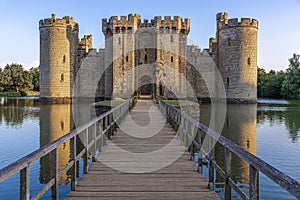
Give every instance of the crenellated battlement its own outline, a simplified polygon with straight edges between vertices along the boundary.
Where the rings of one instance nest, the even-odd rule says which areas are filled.
[[[104,34],[108,31],[106,30],[110,30],[114,33],[132,33],[133,28],[135,30],[141,23],[141,18],[139,14],[130,14],[127,16],[123,16],[117,17],[119,16],[113,16],[108,19],[107,18],[103,18],[102,21],[102,30]]]
[[[201,52],[201,48],[197,45],[187,45],[187,51],[192,52],[194,52],[196,50],[200,50]]]
[[[89,35],[84,35],[84,37],[80,39],[79,44],[79,49],[85,49],[86,51],[86,52],[90,49],[92,48],[92,36],[91,34]]]
[[[235,18],[229,19],[228,17],[228,13],[224,12],[226,13],[218,13],[216,17],[218,28],[219,29],[227,28],[240,27],[249,27],[258,28],[258,21],[257,19],[245,18],[240,18],[242,19]]]
[[[164,18],[161,17],[163,16],[157,16],[154,18],[155,26],[158,28],[162,30],[165,29],[170,29],[174,32],[175,30],[178,34],[179,32],[187,34],[190,32],[190,19],[187,18],[183,19],[182,17],[178,16],[174,16],[173,18],[170,16],[164,16]],[[169,30],[164,31],[165,32]]]
[[[114,33],[134,33],[131,31],[135,31],[137,28],[148,27],[154,27],[158,30],[160,28],[161,32],[168,33],[174,32],[179,33],[183,33],[188,34],[190,30],[190,19],[184,19],[179,16],[174,16],[173,18],[170,16],[157,16],[153,19],[149,20],[148,19],[144,19],[142,23],[141,16],[138,14],[129,14],[128,17],[124,16],[113,16],[108,19],[106,18],[102,19],[102,29],[103,33],[105,33],[109,30],[110,30]]]
[[[203,56],[209,56],[209,49],[202,49],[197,45],[187,45],[187,54],[190,56],[194,57],[203,58]]]
[[[79,26],[78,23],[76,23],[73,17],[67,16],[66,16],[62,18],[56,18],[56,14],[52,14],[51,18],[46,18],[39,21],[39,28],[50,27],[54,26],[59,27],[70,27],[74,29],[75,30],[79,30]]]
[[[228,21],[228,13],[226,12],[222,13],[217,13],[216,18],[217,22],[226,21]]]

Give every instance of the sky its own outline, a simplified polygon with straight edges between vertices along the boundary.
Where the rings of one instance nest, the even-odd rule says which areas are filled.
[[[216,23],[215,19],[218,12],[229,12],[229,18],[239,18],[244,17],[255,18],[259,20],[259,50],[258,55],[259,57],[258,66],[267,70],[285,70],[289,65],[288,59],[292,57],[293,53],[300,53],[300,0],[287,0],[283,1],[265,0],[254,0],[250,1],[242,0],[212,0],[208,1],[200,0],[186,0],[182,1],[174,0],[153,0],[149,1],[145,0],[116,0],[112,1],[92,0],[28,0],[24,1],[8,0],[0,0],[0,67],[4,67],[8,63],[20,63],[27,69],[39,66],[39,31],[38,23],[40,19],[49,18],[53,12],[60,18],[67,15],[75,17],[75,21],[79,23],[80,29],[79,35],[89,34],[93,34],[93,46],[97,47],[105,41],[101,29],[101,19],[116,16],[127,15],[131,13],[136,13],[141,14],[142,19],[151,19],[155,16],[173,16],[177,15],[191,19],[191,31],[189,35],[190,39],[203,48],[208,48],[208,39],[215,36],[216,28]]]

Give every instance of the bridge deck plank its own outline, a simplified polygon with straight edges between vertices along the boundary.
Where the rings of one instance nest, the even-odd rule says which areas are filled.
[[[68,200],[84,199],[86,200],[98,198],[105,199],[202,199],[204,200],[219,199],[216,193],[206,188],[208,184],[204,176],[196,172],[196,166],[194,162],[189,161],[189,154],[185,152],[180,140],[176,139],[175,133],[166,122],[159,132],[152,137],[146,138],[138,138],[127,134],[131,126],[131,120],[141,127],[147,127],[151,122],[155,126],[160,124],[164,119],[158,109],[154,107],[151,100],[139,100],[135,108],[131,111],[130,115],[126,117],[113,137],[112,141],[108,141],[106,146],[103,149],[98,158],[99,160],[91,164],[88,174],[83,175],[77,183],[76,191],[71,191],[66,198]],[[140,154],[153,152],[161,150],[162,148],[166,149],[157,157],[145,154],[141,157],[137,157],[128,153],[127,151]],[[176,160],[172,160],[176,152],[180,155]],[[106,165],[118,166],[117,170]],[[126,173],[129,169],[137,173]],[[166,166],[158,169],[158,165]],[[138,173],[146,169],[146,173]],[[116,150],[115,146],[121,148]]]

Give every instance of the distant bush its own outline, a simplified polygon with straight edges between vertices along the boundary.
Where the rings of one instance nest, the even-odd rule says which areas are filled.
[[[23,96],[27,96],[27,93],[26,92],[21,90],[20,92],[19,90],[20,95]]]
[[[32,96],[39,96],[39,92],[35,91],[25,91],[21,90],[18,92],[0,92],[0,96],[5,97],[17,97]]]
[[[26,92],[26,96],[38,96],[41,94],[37,91],[29,90],[31,91],[24,91]]]
[[[0,96],[5,97],[20,97],[21,96],[20,92],[0,92]]]

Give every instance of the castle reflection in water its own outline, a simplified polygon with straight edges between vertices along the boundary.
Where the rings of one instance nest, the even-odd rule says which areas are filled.
[[[226,116],[222,133],[223,136],[229,139],[243,148],[254,155],[256,155],[256,136],[257,114],[257,104],[246,104],[242,105],[232,104],[227,104]],[[231,171],[233,179],[240,187],[249,188],[249,164],[232,154]],[[200,121],[206,125],[209,125],[211,114],[211,104],[205,104],[200,106]],[[215,147],[215,158],[218,165],[224,170],[224,156],[225,154],[224,149],[225,148],[218,144]],[[216,188],[223,188],[224,181],[221,176],[217,173],[216,178]]]
[[[41,102],[40,105],[40,148],[58,139],[75,128],[77,126],[83,124],[91,119],[95,117],[95,112],[91,112],[91,105],[88,103],[59,104],[56,104]],[[62,171],[67,165],[70,161],[71,157],[70,156],[71,149],[70,148],[70,141],[67,142],[59,146],[58,151],[58,172]],[[40,159],[40,183],[44,184],[49,182],[53,176],[51,172],[50,154]],[[68,184],[70,180],[69,172],[68,172],[58,179],[61,184]],[[84,142],[82,137],[77,138],[76,152],[79,153],[83,148],[83,144]],[[89,155],[95,155],[95,148],[90,148],[93,150]],[[77,177],[79,174],[79,166],[77,169]],[[100,147],[99,140],[96,147]],[[94,133],[90,132],[89,137]]]
[[[67,133],[71,131],[72,127],[71,116],[71,104],[45,104],[41,103],[40,106],[40,147],[41,147],[61,137]],[[69,141],[59,146],[58,151],[58,171],[60,171],[69,163],[70,159],[70,141]],[[52,176],[51,171],[50,156],[48,155],[40,159],[40,183],[46,184],[50,180]],[[59,180],[59,182],[63,182],[68,183],[69,179],[67,174],[64,174]]]

